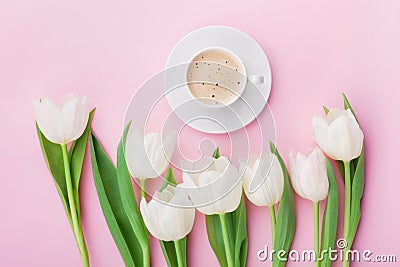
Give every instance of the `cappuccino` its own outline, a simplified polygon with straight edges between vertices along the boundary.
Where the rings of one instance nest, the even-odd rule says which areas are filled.
[[[241,61],[232,53],[224,49],[212,48],[201,52],[194,57],[189,66],[187,73],[187,80],[189,89],[192,95],[198,100],[204,104],[212,106],[222,106],[229,105],[239,98],[246,85],[245,69]]]

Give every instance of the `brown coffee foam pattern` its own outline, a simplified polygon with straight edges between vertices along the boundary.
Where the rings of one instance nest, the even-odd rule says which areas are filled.
[[[187,78],[189,88],[194,97],[205,104],[217,106],[229,104],[237,98],[245,80],[241,66],[234,57],[227,52],[220,50],[208,50],[197,55],[193,60],[188,69]]]

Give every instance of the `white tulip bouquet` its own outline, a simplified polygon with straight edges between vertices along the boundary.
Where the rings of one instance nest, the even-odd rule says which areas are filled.
[[[163,137],[158,133],[142,134],[139,128],[127,124],[118,147],[116,167],[112,162],[90,127],[94,112],[90,112],[86,97],[80,98],[68,94],[60,106],[48,99],[34,100],[34,106],[38,135],[44,157],[61,199],[80,252],[83,266],[89,266],[89,257],[82,229],[80,208],[79,183],[87,143],[89,139],[93,177],[104,217],[117,247],[126,266],[150,266],[150,249],[148,232],[159,241],[168,266],[187,267],[187,241],[195,220],[195,209],[205,215],[208,239],[220,265],[228,267],[246,266],[248,245],[245,195],[253,205],[268,207],[271,222],[272,246],[277,253],[273,253],[272,266],[277,267],[286,266],[285,257],[289,252],[294,236],[296,219],[292,185],[298,195],[313,202],[314,208],[314,239],[315,267],[331,265],[330,258],[323,254],[335,246],[338,217],[338,190],[333,168],[324,154],[337,162],[345,184],[344,237],[349,245],[343,251],[348,253],[354,240],[360,218],[360,204],[363,193],[364,179],[364,165],[363,134],[348,101],[344,95],[344,109],[325,109],[326,117],[314,117],[313,122],[314,138],[318,146],[305,155],[291,151],[289,157],[289,173],[274,144],[270,142],[270,150],[241,160],[237,169],[226,156],[221,156],[218,147],[210,158],[204,156],[203,160],[210,163],[198,173],[196,164],[183,163],[182,182],[177,184],[172,169],[168,168],[176,143],[176,133],[172,132]],[[146,199],[146,179],[156,179],[165,173],[163,183],[150,200]],[[327,197],[321,231],[319,224],[319,204]],[[136,198],[132,184],[132,177],[140,181],[140,202]],[[349,266],[350,262],[346,256],[343,261],[343,266]]]

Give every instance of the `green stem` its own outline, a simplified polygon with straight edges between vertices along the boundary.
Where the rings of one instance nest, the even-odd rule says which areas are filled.
[[[184,264],[182,255],[181,250],[180,240],[175,240],[174,242],[177,258],[178,263],[178,267],[182,267],[186,266]]]
[[[66,144],[61,145],[62,150],[64,167],[68,198],[71,214],[73,227],[73,231],[76,239],[81,256],[83,266],[87,267],[90,266],[89,261],[87,250],[82,231],[77,214],[77,211],[75,206],[75,202],[73,189],[71,175],[69,159]]]
[[[349,255],[348,256],[349,247],[345,247],[347,248],[344,248],[342,252],[343,254],[343,262],[342,266],[344,267],[348,267],[350,266]]]
[[[150,267],[150,254],[149,247],[145,245],[141,245],[143,253],[143,267]]]
[[[319,201],[315,202],[314,203],[314,244],[315,260],[314,265],[315,267],[319,267],[320,266],[319,257]]]
[[[351,192],[351,188],[350,169],[350,162],[344,162],[345,174],[345,198],[344,217],[344,238],[347,238],[349,233],[350,219]]]
[[[145,198],[146,194],[145,189],[145,182],[146,180],[142,178],[139,179],[140,183],[140,199],[141,199]]]
[[[232,254],[230,243],[230,240],[227,227],[226,215],[224,214],[219,214],[219,216],[222,228],[223,238],[224,242],[225,250],[228,266],[229,267],[233,267],[234,265],[234,260]]]
[[[270,205],[272,206],[269,206],[270,218],[271,223],[272,239],[272,248],[274,248],[275,233],[276,225],[276,219],[274,205]]]
[[[141,239],[139,237],[139,241],[142,248],[143,254],[143,266],[146,267],[150,267],[150,253],[148,245]],[[140,189],[140,199],[141,199],[145,198],[146,194],[145,189],[145,183],[146,179],[140,178],[139,177]],[[145,225],[145,234],[147,237],[147,229]]]
[[[350,226],[351,202],[351,191],[350,162],[344,162],[345,176],[345,197],[344,218],[344,227],[343,236],[348,243],[347,242],[347,247],[343,250],[344,256],[343,263],[343,267],[347,267],[350,265],[349,260],[346,254],[347,254],[347,250],[350,249],[351,245],[348,241],[349,230]]]

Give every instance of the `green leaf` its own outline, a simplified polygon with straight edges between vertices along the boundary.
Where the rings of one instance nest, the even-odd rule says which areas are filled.
[[[343,98],[344,102],[344,109],[350,109],[350,110],[353,114],[357,121],[358,122],[357,118],[354,111],[349,102],[348,99],[344,93],[342,93]]]
[[[321,263],[321,267],[328,267],[332,264],[328,252],[334,249],[336,240],[337,225],[338,219],[338,189],[335,176],[334,171],[328,159],[326,159],[326,163],[327,173],[329,181],[329,187],[328,198],[326,203],[322,225],[321,238],[321,251],[325,251],[323,255],[323,259]]]
[[[235,266],[245,267],[247,262],[248,242],[247,230],[246,213],[246,209],[244,196],[242,195],[240,204],[236,211],[232,212],[232,214],[228,216],[227,220],[232,220],[232,225],[235,226],[236,224],[236,229],[235,248],[234,246],[235,251],[234,255],[235,259]]]
[[[240,204],[236,210],[225,215],[228,226],[228,230],[229,236],[234,238],[230,239],[231,243],[230,246],[232,250],[232,255],[234,255],[235,266],[245,266],[247,261],[248,241],[247,231],[246,224],[246,210],[244,197],[242,196]],[[208,238],[211,246],[215,254],[220,265],[224,267],[228,265],[226,258],[225,251],[224,242],[222,234],[222,227],[218,213],[214,215],[206,215],[206,223]]]
[[[242,195],[240,204],[236,210],[225,215],[228,227],[228,231],[230,238],[232,253],[234,256],[235,267],[239,267],[246,266],[248,247],[248,241],[246,221],[246,209],[244,197]],[[223,239],[221,222],[218,214],[213,215],[206,215],[206,225],[209,242],[216,256],[219,263],[222,267],[228,266],[225,253],[225,248]],[[218,148],[213,152],[213,157],[216,158],[220,157],[219,148]]]
[[[141,265],[143,265],[144,256],[149,263],[150,248],[148,236],[146,227],[144,223],[143,219],[139,211],[135,195],[133,190],[132,183],[129,171],[127,166],[124,152],[125,150],[126,137],[130,127],[130,122],[125,128],[122,137],[118,146],[117,155],[117,168],[118,186],[124,210],[127,215],[129,221],[141,248],[142,257],[141,258]]]
[[[53,178],[56,188],[61,200],[71,227],[73,227],[70,209],[65,178],[65,172],[63,162],[62,150],[60,145],[50,142],[43,134],[40,130],[37,124],[36,125],[37,133],[44,158],[47,166]]]
[[[121,192],[118,185],[118,179],[117,172],[112,162],[107,155],[99,142],[93,134],[91,134],[90,143],[91,158],[93,175],[98,196],[103,213],[108,226],[118,249],[126,266],[142,266],[142,262],[143,260],[141,247],[136,235],[124,208],[123,201],[121,198]]]
[[[168,266],[169,267],[174,267],[178,266],[177,257],[174,242],[172,241],[164,241],[160,240],[160,245],[164,255],[164,257]],[[181,252],[183,259],[184,266],[187,266],[186,251],[187,237],[183,237],[185,238],[179,240],[180,244]]]
[[[213,153],[212,157],[215,157],[213,158],[218,159],[220,156],[219,147],[217,147]]]
[[[323,106],[323,108],[326,116],[329,112],[329,108],[328,108],[325,106]]]
[[[295,218],[294,197],[289,175],[285,165],[279,153],[274,144],[270,142],[270,151],[276,155],[281,166],[284,176],[284,187],[282,197],[280,201],[279,206],[277,218],[276,229],[274,244],[274,250],[279,251],[281,250],[286,252],[284,257],[287,257],[290,248],[293,240],[295,229]],[[286,265],[286,261],[281,260],[277,257],[277,253],[274,253],[273,258],[273,267],[280,267]]]
[[[169,185],[177,186],[175,185],[177,184],[175,178],[173,174],[172,169],[170,166],[167,171],[166,175],[161,186],[160,191],[161,192]]]
[[[364,151],[363,149],[360,156],[358,159],[357,166],[356,166],[352,182],[351,207],[349,236],[346,239],[348,243],[348,247],[350,248],[354,240],[358,227],[359,222],[361,217],[361,200],[363,196],[364,188]]]
[[[209,242],[214,252],[221,267],[228,267],[225,251],[224,242],[222,234],[222,227],[220,221],[219,215],[215,214],[216,215],[206,215],[206,225]],[[228,232],[231,233],[231,229],[232,227],[230,223],[228,223],[228,228]],[[231,247],[232,249],[234,246],[234,238],[232,238]],[[235,234],[229,236],[235,237]],[[229,213],[227,213],[227,218]],[[229,222],[232,220],[227,220]]]
[[[91,131],[91,124],[95,112],[94,108],[90,113],[86,128],[84,132],[81,137],[73,142],[69,151],[69,158],[71,169],[71,176],[73,185],[74,197],[76,203],[76,207],[78,215],[78,218],[80,218],[80,209],[79,186],[82,168],[85,154],[87,145],[88,138]]]

